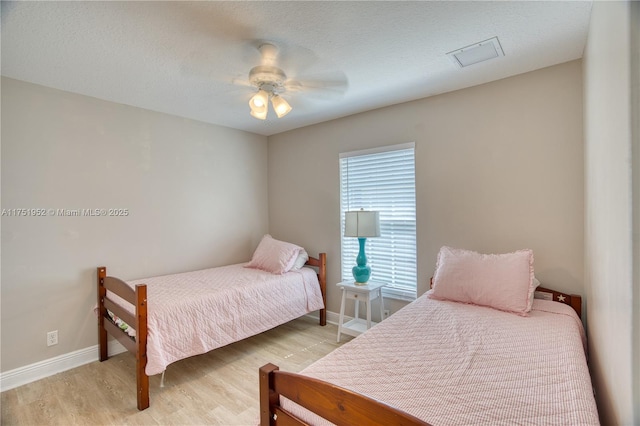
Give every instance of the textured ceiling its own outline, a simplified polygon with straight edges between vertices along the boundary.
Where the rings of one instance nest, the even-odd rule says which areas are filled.
[[[12,2],[2,1],[1,69],[4,76],[120,103],[257,133],[269,135],[331,119],[480,84],[582,57],[590,20],[591,1],[548,1],[445,2],[425,1],[403,2],[294,1],[232,2]],[[249,116],[248,101],[254,89],[238,84],[261,59],[256,47],[260,40],[271,41],[280,48],[279,66],[291,77],[304,82],[347,80],[346,90],[308,90],[283,93],[294,111],[279,120],[271,109],[265,122]],[[495,36],[499,38],[506,56],[461,69],[453,65],[446,53]]]

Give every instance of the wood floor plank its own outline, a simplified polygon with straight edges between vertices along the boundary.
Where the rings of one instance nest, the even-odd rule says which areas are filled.
[[[165,386],[160,388],[160,375],[150,377],[150,390],[151,406],[143,411],[136,410],[135,385],[135,358],[129,353],[119,354],[102,363],[95,362],[1,393],[1,425],[190,425],[255,425],[259,418],[258,395],[258,368],[270,361],[285,370],[297,372],[335,349],[348,340],[344,337],[342,343],[335,343],[337,328],[333,324],[321,328],[314,319],[303,317],[261,334],[207,353],[171,364],[165,374]]]

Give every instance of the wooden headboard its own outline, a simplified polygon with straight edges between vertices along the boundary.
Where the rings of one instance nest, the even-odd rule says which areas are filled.
[[[550,289],[538,286],[535,292],[535,297],[540,299],[551,300],[569,305],[574,309],[581,319],[581,296],[574,294],[567,294],[563,293]]]

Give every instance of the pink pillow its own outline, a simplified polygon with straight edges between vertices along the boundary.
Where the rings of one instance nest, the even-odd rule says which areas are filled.
[[[490,307],[526,316],[531,309],[533,299],[534,285],[533,251],[529,249],[521,250],[506,254],[482,254],[467,250],[453,248],[444,246],[440,250],[437,261],[436,270],[433,281],[433,288],[428,297],[435,299],[455,301]]]
[[[254,253],[252,259],[245,267],[263,270],[275,274],[283,274],[290,271],[303,248],[296,245],[273,239],[268,233],[262,239]]]

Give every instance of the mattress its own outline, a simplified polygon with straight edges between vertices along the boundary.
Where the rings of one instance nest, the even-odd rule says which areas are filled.
[[[599,423],[585,352],[585,336],[581,321],[569,306],[551,301],[535,300],[528,318],[484,307],[430,299],[426,294],[366,332],[305,369],[301,374],[317,378],[369,396],[407,412],[433,425],[511,425],[515,424],[576,425],[594,425]],[[313,424],[329,424],[285,398],[281,398],[283,407]]]
[[[276,275],[263,271],[244,267],[244,263],[203,270],[126,282],[133,288],[138,284],[147,284],[148,327],[146,375],[160,374],[173,362],[209,351],[257,334],[324,307],[323,300],[317,276],[312,268],[304,268],[281,275]],[[117,296],[110,294],[110,298],[133,313],[133,306]]]

